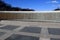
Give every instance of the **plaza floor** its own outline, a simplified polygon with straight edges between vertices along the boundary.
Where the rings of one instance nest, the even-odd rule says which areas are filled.
[[[1,21],[0,22],[0,40],[60,40],[60,23],[50,22],[31,22],[17,21],[7,20],[3,20]]]

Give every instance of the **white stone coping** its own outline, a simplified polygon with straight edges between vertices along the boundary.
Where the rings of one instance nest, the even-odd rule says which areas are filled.
[[[60,11],[0,11],[0,13],[60,13]]]

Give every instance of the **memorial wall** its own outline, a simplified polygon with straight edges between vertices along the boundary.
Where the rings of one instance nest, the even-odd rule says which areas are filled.
[[[60,21],[60,12],[45,12],[47,13],[41,12],[43,13],[0,13],[0,19],[27,19],[31,20],[29,19],[34,20],[38,20],[36,21],[41,20],[55,20]]]

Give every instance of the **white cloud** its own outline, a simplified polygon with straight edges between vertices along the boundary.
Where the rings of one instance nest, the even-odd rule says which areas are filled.
[[[48,3],[60,3],[56,0],[51,0],[53,1],[45,2]]]
[[[52,1],[50,2],[52,3],[60,3],[58,1],[54,0]]]

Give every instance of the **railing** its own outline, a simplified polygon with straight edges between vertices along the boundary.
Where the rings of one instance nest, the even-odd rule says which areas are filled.
[[[0,19],[10,19],[19,20],[32,21],[51,21],[56,22],[60,22],[60,11],[27,11],[29,12],[25,11],[0,11]]]

